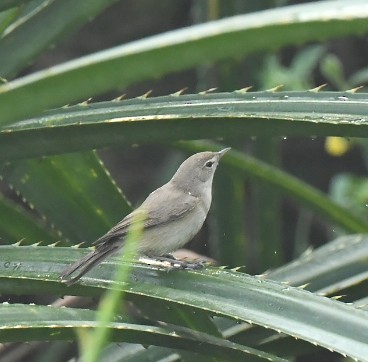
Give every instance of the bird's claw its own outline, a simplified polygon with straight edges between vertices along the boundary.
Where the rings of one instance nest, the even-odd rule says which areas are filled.
[[[161,266],[165,266],[169,268],[169,270],[198,270],[204,268],[207,264],[207,262],[203,261],[192,261],[180,260],[176,259],[173,255],[169,254],[165,254],[165,255],[147,259],[144,259],[148,264],[152,264],[161,263]]]

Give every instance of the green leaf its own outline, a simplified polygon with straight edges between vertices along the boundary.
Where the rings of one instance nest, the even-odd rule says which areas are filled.
[[[14,202],[6,199],[0,195],[0,243],[14,243],[22,241],[22,244],[31,244],[41,242],[50,243],[58,241],[59,237],[55,231],[48,230],[43,223],[42,223],[29,213],[24,210],[24,209]]]
[[[0,173],[6,181],[26,199],[37,211],[49,219],[57,228],[63,232],[63,236],[70,239],[73,243],[93,241],[117,222],[125,215],[131,211],[131,207],[108,173],[95,153],[72,154],[36,159],[19,161],[5,164],[0,167]]]
[[[0,12],[0,40],[3,35],[3,34],[8,27],[17,17],[19,13],[19,8],[12,8],[6,11]],[[0,72],[0,84],[6,82],[6,79],[2,78]]]
[[[361,34],[368,30],[366,18],[368,14],[368,5],[365,0],[340,0],[288,6],[265,11],[231,17],[166,33],[103,51],[41,71],[0,86],[0,107],[2,116],[0,121],[2,125],[36,114],[46,109],[59,106],[118,88],[126,87],[131,84],[148,79],[156,78],[168,73],[223,59],[243,56],[264,50],[273,50],[284,46],[317,40],[321,41],[329,38],[352,34]],[[18,106],[21,101],[22,107]]]
[[[366,220],[368,221],[368,179],[365,177],[360,177],[345,173],[342,173],[335,176],[332,180],[330,187],[330,193],[333,200],[349,209],[353,212],[358,213]]]
[[[142,295],[205,310],[215,314],[247,322],[254,323],[267,327],[358,359],[364,359],[368,352],[366,341],[368,337],[367,311],[359,310],[352,306],[310,293],[302,289],[244,274],[211,268],[199,271],[179,271],[168,273],[164,270],[138,264],[134,265],[130,283],[126,284],[113,283],[111,279],[112,271],[120,259],[112,258],[91,272],[81,280],[81,284],[67,288],[55,281],[58,274],[64,267],[64,263],[73,261],[85,254],[82,250],[67,248],[33,247],[1,247],[2,260],[10,260],[10,264],[0,266],[0,293],[7,293],[11,287],[12,292],[28,293],[31,289],[33,293],[45,291],[49,293],[87,294],[94,295],[109,285],[126,291],[127,295],[132,294],[136,296]]]
[[[28,2],[31,0],[2,0],[0,4],[0,11],[6,10],[17,6],[28,1]]]
[[[101,362],[108,362],[115,361],[117,362],[122,360],[125,362],[148,362],[165,360],[165,358],[169,358],[170,361],[176,361],[180,358],[176,351],[174,352],[169,348],[155,346],[143,347],[142,345],[132,344],[128,344],[117,343],[111,344],[105,349],[103,354],[101,358]],[[173,360],[169,357],[173,356]]]
[[[345,78],[343,65],[340,59],[334,54],[328,54],[322,59],[321,63],[320,70],[322,74],[327,80],[329,83],[334,85],[337,89],[342,90],[346,89],[349,85]]]
[[[90,330],[98,325],[95,319],[95,313],[89,310],[66,308],[58,308],[47,306],[1,304],[0,309],[0,318],[2,322],[0,328],[0,338],[1,342],[39,340],[58,340],[63,339],[70,340],[75,338],[74,334],[76,329],[81,330]],[[167,346],[195,351],[222,358],[227,357],[235,361],[242,361],[250,354],[258,360],[285,361],[285,360],[252,348],[248,348],[223,339],[217,338],[201,332],[195,332],[187,328],[171,327],[159,327],[117,322],[112,322],[108,324],[111,334],[111,340],[116,341]]]
[[[0,76],[7,78],[12,77],[44,50],[59,40],[71,34],[84,24],[92,19],[98,14],[117,0],[92,0],[84,1],[64,0],[55,0],[50,2],[45,6],[40,6],[39,10],[31,14],[26,15],[26,19],[19,19],[19,25],[1,39],[0,44]]]
[[[368,68],[362,68],[351,76],[348,80],[349,84],[350,84],[353,86],[359,86],[367,82],[368,80]]]
[[[368,237],[361,235],[351,235],[334,240],[313,251],[309,250],[297,259],[281,267],[266,273],[265,277],[295,286],[303,285],[305,289],[324,295],[332,295],[337,293],[343,297],[338,299],[352,302],[358,298],[356,289],[365,296],[367,288],[368,275],[367,271],[368,261]],[[246,326],[242,329],[235,325],[226,329],[226,335],[232,335],[231,340],[237,343],[241,343],[252,346],[262,345],[262,349],[272,353],[280,354],[284,356],[296,356],[319,350],[316,346],[282,335],[277,335],[272,332],[256,327]],[[363,302],[355,301],[354,305],[361,308]]]
[[[298,90],[311,88],[314,84],[312,80],[313,77],[312,72],[317,65],[324,51],[324,47],[321,45],[311,45],[305,47],[296,54],[289,67],[284,67],[276,55],[272,54],[266,58],[265,64],[261,73],[261,80],[263,89],[270,89],[280,84],[288,90]]]
[[[236,91],[231,93],[201,94],[144,98],[79,105],[47,112],[43,116],[16,123],[0,130],[0,161],[93,149],[112,145],[168,142],[183,140],[210,138],[237,139],[247,136],[321,136],[368,137],[368,93],[355,94],[347,92],[253,92],[247,93]]]
[[[206,311],[192,310],[194,309],[183,305],[179,307],[170,303],[166,303],[162,300],[158,300],[150,298],[145,298],[141,296],[137,297],[131,296],[130,299],[134,301],[134,306],[138,307],[143,316],[154,322],[157,320],[176,325],[181,325],[197,331],[201,331],[218,337],[222,336],[211,318],[210,314]]]
[[[215,218],[214,222],[215,224],[212,228],[215,232],[209,238],[211,254],[220,265],[226,265],[232,267],[248,264],[248,262],[251,258],[247,257],[247,252],[250,241],[246,240],[244,221],[245,214],[244,197],[244,179],[230,169],[223,166],[216,171],[216,176],[214,182],[213,213]]]
[[[295,286],[307,284],[306,289],[326,295],[330,295],[336,293],[341,293],[342,288],[360,283],[368,278],[367,270],[368,264],[368,238],[363,235],[351,235],[339,238],[313,251],[307,251],[299,258],[271,272],[267,273],[268,278],[288,283]]]
[[[252,197],[253,205],[251,219],[253,234],[254,245],[252,249],[253,252],[252,259],[258,261],[255,271],[261,272],[266,269],[281,265],[284,261],[281,227],[281,199],[279,189],[270,186],[270,179],[266,182],[256,178],[252,184]],[[270,167],[279,169],[280,163],[280,143],[279,139],[259,137],[252,144],[253,154],[262,162],[268,163]]]

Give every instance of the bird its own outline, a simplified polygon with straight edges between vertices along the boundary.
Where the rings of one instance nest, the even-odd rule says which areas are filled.
[[[143,229],[136,246],[136,254],[160,260],[176,260],[170,253],[182,247],[194,237],[200,230],[207,216],[212,200],[212,185],[215,172],[221,158],[231,148],[226,148],[218,152],[209,151],[196,153],[188,158],[181,164],[171,180],[151,193],[139,207],[129,214],[93,243],[95,249],[65,269],[60,275],[61,282],[69,286],[75,283],[90,270],[109,256],[120,250],[123,246],[130,227],[137,219],[138,214],[144,214]],[[180,265],[186,268],[186,262],[178,261]]]

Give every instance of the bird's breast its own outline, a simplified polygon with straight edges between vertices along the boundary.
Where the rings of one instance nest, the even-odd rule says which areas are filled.
[[[145,230],[139,243],[138,252],[150,256],[158,256],[172,252],[182,247],[194,237],[200,230],[206,218],[208,209],[205,212],[205,208],[201,205],[198,205],[186,215],[175,220],[170,221],[166,223],[149,228]]]

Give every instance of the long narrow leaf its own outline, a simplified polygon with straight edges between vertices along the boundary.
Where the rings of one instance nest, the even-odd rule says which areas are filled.
[[[368,250],[368,238],[363,235],[351,235],[336,239],[313,251],[309,251],[294,261],[284,266],[265,273],[263,277],[275,280],[295,286],[303,285],[304,289],[327,295],[338,293],[339,296],[346,294],[340,300],[354,301],[358,298],[354,288],[358,289],[362,295],[366,296],[368,276],[367,270]],[[253,346],[262,345],[267,351],[285,356],[296,356],[318,350],[317,346],[298,341],[284,335],[278,335],[269,330],[247,325],[241,327],[233,322],[233,325],[219,326],[228,337],[235,342]],[[354,305],[361,307],[362,303],[357,301]],[[349,290],[342,290],[344,288]]]
[[[137,98],[120,102],[116,101],[80,105],[59,109],[45,113],[42,117],[31,119],[14,124],[0,130],[0,161],[93,149],[102,147],[125,144],[134,144],[158,142],[171,142],[179,140],[229,138],[236,139],[252,136],[321,136],[368,137],[368,93],[357,94],[336,92],[253,92],[247,93],[235,91],[231,93],[201,94],[147,98]]]
[[[2,11],[10,8],[15,7],[27,1],[31,1],[29,0],[2,0],[0,4],[0,11]]]
[[[247,322],[259,324],[358,359],[364,359],[368,354],[368,346],[366,342],[368,337],[367,312],[339,302],[315,295],[307,291],[239,273],[212,269],[194,272],[175,272],[169,273],[165,270],[157,270],[151,267],[135,265],[132,271],[131,282],[127,284],[114,284],[111,279],[114,262],[119,262],[119,259],[112,259],[93,271],[80,282],[87,287],[73,286],[67,289],[54,280],[65,264],[80,258],[84,253],[79,249],[39,247],[2,247],[3,258],[12,262],[6,267],[0,264],[0,292],[8,292],[11,285],[14,293],[16,287],[24,294],[31,288],[34,293],[43,291],[73,294],[97,293],[97,289],[109,285],[125,290],[127,294],[148,296],[205,310],[213,313]]]
[[[0,340],[4,342],[25,340],[70,340],[75,338],[74,334],[76,329],[83,330],[90,330],[98,326],[94,312],[87,310],[30,305],[21,305],[1,304],[0,309]],[[221,358],[229,358],[235,361],[243,361],[249,354],[258,361],[267,360],[281,362],[285,360],[252,348],[248,348],[223,339],[218,338],[202,333],[183,328],[158,327],[116,322],[112,322],[108,324],[111,334],[111,340],[116,341],[167,346],[195,351]]]
[[[50,2],[25,21],[24,21],[11,32],[5,36],[0,41],[0,76],[4,78],[8,78],[14,75],[45,49],[60,39],[68,35],[93,18],[99,13],[117,0],[91,0],[85,1],[63,0],[55,0]]]
[[[131,210],[130,206],[122,193],[117,187],[95,153],[69,154],[46,158],[16,161],[12,163],[0,165],[0,173],[5,181],[9,184],[40,213],[47,216],[48,220],[54,224],[58,229],[63,231],[63,238],[69,238],[73,243],[92,242],[117,222]]]
[[[14,243],[22,241],[22,244],[33,244],[39,242],[43,242],[50,244],[59,240],[57,232],[49,229],[42,223],[26,211],[16,203],[6,199],[0,195],[0,244],[7,243]]]
[[[368,251],[368,237],[361,235],[352,235],[339,238],[313,251],[307,252],[294,261],[266,274],[268,278],[289,283],[292,285],[300,285],[307,284],[306,288],[311,291],[317,291],[326,295],[338,292],[343,288],[363,281],[368,279],[367,267]]]
[[[351,34],[360,34],[368,31],[368,5],[365,0],[334,0],[315,3],[289,6],[245,15],[240,15],[182,29],[155,36],[84,57],[19,79],[0,86],[0,102],[1,116],[0,123],[4,125],[13,121],[28,117],[50,108],[60,106],[113,89],[124,87],[139,81],[156,78],[167,73],[222,59],[238,57],[264,50],[273,50],[283,46],[315,40],[320,40]],[[18,107],[20,101],[23,107]]]

